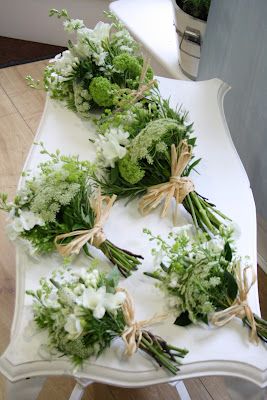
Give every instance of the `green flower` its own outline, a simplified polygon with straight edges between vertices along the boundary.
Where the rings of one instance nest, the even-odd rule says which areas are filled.
[[[131,78],[135,79],[136,77],[140,76],[142,68],[137,58],[127,53],[123,53],[119,55],[115,57],[114,56],[113,63],[114,67],[117,72],[122,73],[127,73],[128,77]]]
[[[117,85],[111,83],[107,78],[99,76],[100,77],[97,77],[93,78],[89,86],[89,91],[91,95],[94,102],[98,105],[102,107],[109,107],[113,105],[114,103],[114,94],[116,93],[117,89]]]
[[[136,184],[138,182],[144,177],[145,173],[140,167],[139,165],[131,160],[128,154],[123,158],[124,159],[119,160],[118,164],[119,168],[119,171],[122,177],[128,182],[132,184]]]

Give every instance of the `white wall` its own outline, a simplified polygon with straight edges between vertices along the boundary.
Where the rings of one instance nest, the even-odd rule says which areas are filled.
[[[49,19],[48,13],[51,8],[61,9],[63,8],[67,9],[71,17],[76,18],[83,19],[85,23],[88,27],[92,27],[100,20],[104,20],[103,11],[108,9],[110,0],[0,0],[0,36],[4,36],[50,44],[66,46],[66,33],[63,31],[62,22],[55,17]]]

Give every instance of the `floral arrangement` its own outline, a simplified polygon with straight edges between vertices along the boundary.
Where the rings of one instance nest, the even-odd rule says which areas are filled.
[[[178,109],[174,110],[170,106],[168,100],[163,99],[155,88],[149,95],[135,104],[113,112],[104,113],[98,121],[99,138],[95,142],[97,147],[99,164],[106,166],[106,173],[103,180],[97,180],[104,193],[110,195],[115,194],[119,197],[128,197],[129,201],[136,197],[142,196],[140,203],[140,210],[142,214],[148,213],[164,202],[163,209],[161,215],[165,216],[174,196],[176,204],[182,203],[191,216],[196,227],[208,232],[212,235],[218,232],[223,220],[228,218],[216,209],[215,205],[196,192],[192,181],[189,177],[191,171],[195,169],[200,159],[195,160],[193,156],[193,149],[196,143],[196,138],[192,136],[192,124],[186,124],[187,113]]]
[[[194,184],[189,176],[191,171],[195,169],[200,160],[195,160],[192,153],[197,139],[191,136],[192,124],[186,124],[187,113],[171,108],[168,100],[162,99],[153,76],[153,72],[147,63],[139,53],[137,44],[131,37],[123,25],[112,14],[107,15],[113,19],[112,25],[99,22],[93,30],[85,27],[83,21],[71,19],[65,9],[60,11],[52,9],[49,14],[64,20],[63,24],[67,32],[77,32],[77,44],[69,43],[69,49],[56,57],[46,69],[44,76],[44,85],[51,97],[65,102],[68,107],[82,116],[90,117],[89,111],[96,107],[104,107],[103,112],[95,120],[99,136],[95,139],[90,138],[95,143],[98,156],[98,164],[105,179],[97,180],[104,194],[128,197],[129,201],[135,197],[142,197],[140,201],[140,210],[142,214],[148,213],[164,202],[161,216],[165,216],[173,197],[176,203],[174,222],[176,224],[177,205],[181,203],[191,215],[195,226],[213,235],[217,232],[226,217],[209,201],[195,191]],[[28,77],[30,84],[35,86],[31,77]]]
[[[139,349],[150,355],[159,365],[164,367],[172,373],[176,374],[180,363],[178,359],[183,357],[187,354],[187,350],[174,347],[161,338],[144,329],[146,326],[160,321],[163,317],[154,317],[148,321],[134,322],[134,308],[131,298],[126,290],[117,288],[119,276],[116,270],[107,275],[100,273],[96,269],[84,268],[74,270],[64,268],[54,271],[50,279],[40,279],[40,287],[37,291],[28,290],[27,294],[34,298],[34,320],[38,328],[47,330],[49,338],[48,348],[52,351],[56,349],[59,353],[66,355],[77,366],[81,365],[86,360],[93,356],[98,357],[104,350],[110,346],[113,339],[121,336],[126,346],[126,354],[130,356]]]
[[[136,255],[115,245],[104,236],[103,227],[116,197],[104,198],[99,194],[95,197],[90,177],[94,170],[94,166],[87,161],[79,161],[78,157],[74,156],[69,157],[60,155],[59,151],[50,154],[41,143],[42,148],[41,153],[47,155],[49,160],[38,165],[40,173],[36,176],[26,179],[24,187],[20,190],[12,203],[7,202],[7,194],[0,194],[0,209],[8,212],[11,222],[8,227],[9,234],[12,239],[20,238],[29,242],[33,249],[39,253],[46,254],[56,250],[66,258],[74,254],[78,254],[81,249],[89,256],[88,243],[98,248],[116,266],[124,276],[128,276],[140,263],[142,256]],[[103,207],[106,200],[107,206]]]
[[[207,240],[207,236],[198,234],[195,238],[189,236],[190,225],[182,228],[183,232],[169,234],[170,244],[159,236],[154,237],[149,230],[145,230],[152,241],[156,241],[158,248],[153,250],[154,255],[159,254],[162,261],[159,268],[152,273],[146,272],[145,274],[159,280],[158,286],[170,297],[170,304],[178,315],[174,323],[183,326],[201,321],[207,323],[209,322],[217,326],[222,326],[235,317],[241,318],[244,324],[250,327],[251,331],[250,339],[258,343],[258,337],[267,343],[267,322],[252,312],[247,302],[247,294],[256,280],[254,276],[249,286],[248,272],[251,268],[247,265],[242,265],[242,259],[236,255],[236,251],[233,245],[233,231],[232,227],[221,228],[220,233],[211,240]]]
[[[44,72],[44,87],[51,97],[61,101],[70,109],[76,112],[82,117],[89,118],[89,111],[98,108],[112,108],[119,104],[121,100],[126,98],[142,84],[148,84],[147,88],[154,85],[153,72],[150,66],[144,65],[144,61],[139,51],[137,43],[121,23],[110,13],[105,14],[112,19],[112,23],[99,22],[94,29],[90,29],[85,26],[82,20],[76,19],[71,19],[66,10],[51,9],[50,15],[62,19],[65,31],[72,34],[76,32],[77,42],[68,41],[68,49],[54,58]],[[36,82],[28,75],[27,80],[31,86],[36,87]]]

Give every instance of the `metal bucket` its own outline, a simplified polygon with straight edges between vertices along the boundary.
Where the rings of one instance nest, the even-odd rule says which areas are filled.
[[[178,38],[179,63],[182,70],[184,74],[192,80],[196,80],[198,72],[199,63],[201,52],[201,47],[203,43],[206,27],[206,22],[197,18],[193,17],[186,13],[177,5],[175,0],[172,0],[173,5],[174,9],[175,21],[175,25]]]

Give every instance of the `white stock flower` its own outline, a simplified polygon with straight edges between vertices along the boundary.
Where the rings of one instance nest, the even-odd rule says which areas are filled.
[[[47,296],[42,296],[42,300],[43,304],[47,307],[56,308],[60,305],[59,304],[57,301],[57,292],[58,291],[54,290]]]
[[[80,270],[76,271],[74,271],[75,276],[80,277],[84,282],[87,287],[96,287],[98,279],[99,279],[99,273],[95,268],[92,272],[88,272],[85,268],[80,268]]]
[[[127,151],[125,147],[129,144],[128,136],[129,138],[129,133],[122,130],[118,128],[112,128],[103,136],[99,137],[96,141],[97,147],[99,152],[104,159],[106,168],[109,166],[114,167],[115,162],[119,159],[121,159],[125,156]]]
[[[65,331],[68,332],[68,338],[72,340],[76,339],[79,337],[83,330],[82,328],[80,319],[75,316],[74,314],[70,314],[67,318],[67,321],[64,326]]]

